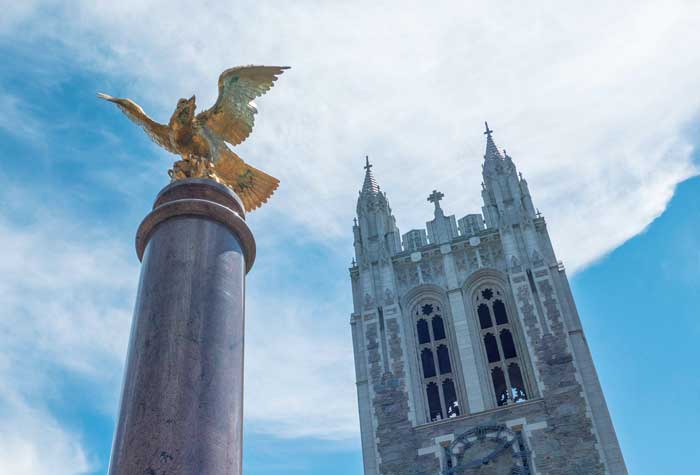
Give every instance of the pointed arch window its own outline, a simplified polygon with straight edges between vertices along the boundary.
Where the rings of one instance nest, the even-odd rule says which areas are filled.
[[[453,371],[454,366],[453,361],[454,356],[451,351],[447,336],[445,318],[440,305],[436,302],[423,302],[415,306],[413,313],[415,320],[416,340],[418,344],[418,353],[421,371],[423,392],[425,397],[429,421],[435,421],[460,415],[460,406],[458,392]]]
[[[496,286],[488,285],[480,288],[474,295],[474,304],[477,318],[479,322],[484,351],[489,368],[489,373],[496,402],[499,407],[528,400],[528,393],[522,369],[523,365],[517,343],[517,334],[513,328],[512,317],[508,313],[505,296],[502,290]]]

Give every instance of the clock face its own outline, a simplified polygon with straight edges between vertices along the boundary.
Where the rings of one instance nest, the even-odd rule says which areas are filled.
[[[450,446],[445,448],[446,454],[447,466],[442,472],[446,475],[477,475],[528,474],[528,455],[522,441],[521,435],[502,425],[479,426],[457,437]]]

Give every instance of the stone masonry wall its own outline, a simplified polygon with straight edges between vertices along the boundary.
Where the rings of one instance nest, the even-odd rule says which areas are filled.
[[[532,363],[539,382],[539,395],[528,402],[414,427],[409,420],[409,406],[399,324],[395,318],[387,318],[384,325],[377,319],[366,323],[366,346],[368,358],[369,378],[374,390],[372,404],[375,418],[379,473],[383,475],[439,475],[445,458],[440,445],[478,426],[505,424],[516,426],[523,431],[525,441],[531,453],[530,462],[539,475],[603,475],[607,472],[602,462],[594,430],[582,388],[576,373],[575,363],[567,342],[568,336],[547,268],[542,268],[531,277],[536,286],[534,293],[530,281],[524,272],[512,276],[513,289],[521,323],[534,356]],[[386,340],[382,351],[382,338]]]
[[[395,319],[387,319],[386,326],[389,355],[393,361],[387,372],[382,361],[381,346],[382,330],[379,322],[371,323],[367,326],[367,347],[369,370],[369,377],[374,389],[373,407],[377,425],[375,434],[379,456],[379,473],[383,475],[409,475],[416,474],[414,461],[416,456],[413,427],[408,417],[408,399],[405,381],[405,371],[402,358],[401,339],[398,325]]]
[[[541,395],[545,402],[547,428],[533,434],[533,442],[535,462],[539,473],[550,475],[580,474],[593,475],[605,474],[605,467],[602,463],[582,387],[577,378],[573,358],[567,344],[568,336],[563,324],[559,308],[547,269],[535,273],[537,292],[544,313],[538,321],[536,313],[537,309],[530,283],[525,275],[513,278],[515,296],[525,332],[533,347],[535,355],[534,368],[542,384]]]

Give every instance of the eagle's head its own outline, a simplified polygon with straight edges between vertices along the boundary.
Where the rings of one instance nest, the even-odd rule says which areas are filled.
[[[180,125],[186,125],[190,124],[193,120],[195,115],[196,104],[195,99],[196,101],[194,94],[191,98],[187,99],[181,98],[178,102],[175,110],[171,118],[171,124],[174,122]]]

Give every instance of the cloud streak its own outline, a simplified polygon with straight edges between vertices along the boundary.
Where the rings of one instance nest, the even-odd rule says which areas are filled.
[[[183,13],[179,2],[127,2],[80,2],[67,8],[55,3],[54,19],[36,16],[25,22],[42,21],[41,33],[65,44],[90,67],[122,78],[116,91],[156,107],[157,116],[166,117],[178,97],[197,92],[200,104],[212,103],[216,93],[214,78],[224,68],[237,63],[285,63],[294,67],[260,103],[261,113],[254,137],[241,147],[241,155],[281,176],[283,185],[274,204],[287,218],[303,224],[314,237],[347,247],[347,228],[361,176],[361,156],[371,153],[379,180],[388,193],[403,230],[422,225],[429,214],[422,196],[435,186],[447,193],[446,207],[462,215],[479,209],[480,156],[484,153],[480,127],[485,118],[495,126],[497,142],[508,150],[530,181],[536,203],[549,219],[559,254],[575,271],[639,232],[663,210],[677,182],[696,172],[690,161],[691,144],[680,130],[697,115],[700,100],[694,92],[700,76],[698,48],[683,48],[684,54],[673,54],[680,46],[700,41],[697,2],[598,2],[564,8],[551,1],[535,7],[509,2],[500,5],[456,2],[439,9],[424,4],[326,3],[227,2]]]
[[[122,249],[98,233],[85,235],[84,229],[72,228],[77,219],[61,219],[60,214],[46,209],[38,215],[13,203],[13,209],[30,222],[18,223],[5,216],[0,217],[0,246],[5,252],[0,264],[0,309],[0,330],[3,346],[0,356],[0,472],[33,475],[52,473],[63,475],[85,473],[96,463],[84,448],[81,434],[68,429],[53,413],[47,404],[60,398],[61,374],[72,374],[88,381],[95,396],[92,400],[99,412],[110,413],[115,408],[117,396],[112,388],[118,387],[137,267],[123,257]]]
[[[559,257],[575,272],[644,229],[665,208],[677,183],[697,171],[691,160],[693,145],[686,132],[700,110],[700,49],[688,46],[700,43],[700,5],[696,2],[589,2],[584,5],[458,2],[435,4],[396,2],[224,2],[192,10],[190,1],[25,2],[0,18],[0,40],[32,45],[58,44],[83,68],[105,77],[104,91],[134,98],[153,116],[165,122],[178,98],[195,93],[204,107],[215,100],[217,75],[228,66],[250,63],[288,64],[293,67],[258,104],[260,113],[254,134],[238,151],[251,163],[282,178],[282,186],[269,205],[249,218],[267,256],[256,265],[249,294],[247,358],[247,422],[253,429],[290,437],[348,438],[357,434],[349,329],[350,289],[342,270],[328,267],[352,253],[350,228],[365,153],[371,156],[380,186],[387,192],[402,231],[421,226],[431,213],[424,197],[435,187],[446,193],[444,208],[460,216],[480,209],[480,165],[484,147],[481,129],[485,118],[496,130],[496,142],[507,149],[529,182],[536,206],[546,215]],[[0,327],[7,339],[0,389],[21,417],[0,416],[0,428],[20,424],[29,429],[15,436],[1,428],[0,472],[12,462],[7,454],[24,449],[35,460],[35,448],[50,443],[34,429],[39,418],[48,418],[53,449],[65,467],[89,465],[77,438],[50,417],[38,395],[50,385],[49,368],[56,366],[94,380],[107,412],[114,408],[125,347],[138,270],[130,245],[112,239],[108,225],[86,233],[93,224],[50,208],[36,216],[31,200],[9,199],[10,192],[2,200],[32,218],[21,224],[4,213],[0,223],[0,244],[8,257],[0,262],[0,308],[4,309]],[[25,120],[32,111],[13,95],[0,95],[1,129],[12,130],[26,140],[36,136],[36,122]],[[123,185],[106,168],[92,176],[113,192],[141,198],[143,176]],[[288,256],[303,244],[323,251],[300,262]],[[338,279],[338,285],[314,292],[314,277]],[[37,377],[28,383],[19,369],[30,368]],[[36,473],[47,473],[43,465],[32,465]],[[90,90],[84,100],[95,100]]]

